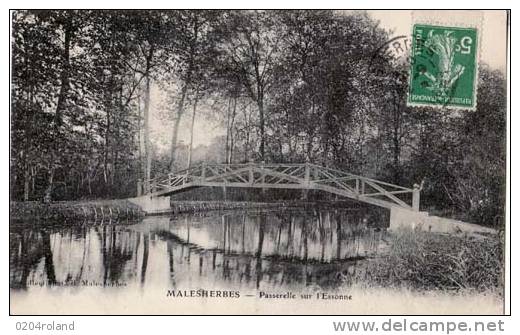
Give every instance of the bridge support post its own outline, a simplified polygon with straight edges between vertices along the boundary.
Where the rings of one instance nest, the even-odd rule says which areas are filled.
[[[420,209],[420,192],[421,190],[419,185],[415,184],[414,184],[413,188],[412,199],[412,208],[413,210],[418,212]]]

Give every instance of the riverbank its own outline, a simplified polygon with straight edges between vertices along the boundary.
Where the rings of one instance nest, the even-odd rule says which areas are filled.
[[[461,291],[496,295],[501,295],[504,289],[504,243],[500,234],[465,233],[446,234],[427,232],[419,230],[402,229],[397,231],[390,232],[386,241],[388,248],[376,258],[369,261],[359,276],[344,284],[349,285],[356,285],[363,284],[364,288],[405,289],[420,292],[432,291],[455,292]]]
[[[87,220],[96,222],[107,220],[134,219],[140,219],[147,215],[138,205],[126,199],[118,199],[114,200],[102,200],[68,201],[45,203],[33,201],[21,202],[10,202],[10,218],[11,222],[43,221],[57,223],[70,220]],[[198,213],[223,210],[262,209],[299,208],[304,209],[335,208],[351,208],[352,204],[344,201],[330,202],[277,201],[271,202],[229,201],[172,201],[167,211],[157,213],[156,215],[162,215],[188,213]]]
[[[63,201],[47,203],[34,201],[20,202],[10,202],[10,222],[43,221],[56,223],[71,220],[82,220],[86,219],[95,221],[123,219],[139,219],[145,215],[139,207],[124,199],[118,199],[114,200],[98,200],[76,201]]]

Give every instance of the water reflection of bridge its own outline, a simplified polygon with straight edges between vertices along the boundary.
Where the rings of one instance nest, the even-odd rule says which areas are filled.
[[[75,280],[86,280],[110,283],[117,281],[142,285],[154,284],[191,287],[219,283],[225,285],[268,286],[315,285],[326,287],[340,285],[345,278],[351,278],[354,272],[361,268],[357,260],[376,254],[381,242],[382,231],[367,227],[363,217],[352,213],[338,212],[323,212],[316,215],[229,215],[214,217],[199,217],[187,216],[176,219],[164,218],[149,218],[147,223],[127,227],[115,225],[70,228],[45,235],[27,231],[16,234],[10,249],[10,259],[15,270],[11,277],[11,287],[22,286],[30,279],[43,279],[61,282]],[[34,260],[27,263],[21,255],[22,249],[28,256]],[[23,244],[34,246],[31,250],[24,249]]]

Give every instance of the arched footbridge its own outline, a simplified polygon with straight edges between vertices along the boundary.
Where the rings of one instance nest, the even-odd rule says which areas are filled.
[[[149,189],[145,195],[151,200],[156,199],[199,187],[226,187],[272,189],[318,190],[385,208],[400,208],[412,211],[419,211],[420,187],[409,188],[357,175],[331,168],[309,163],[293,164],[275,163],[215,164],[202,163],[187,169],[149,180]]]

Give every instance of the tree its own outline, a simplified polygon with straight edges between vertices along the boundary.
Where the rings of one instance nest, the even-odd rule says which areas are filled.
[[[276,17],[269,12],[261,11],[254,11],[250,12],[240,12],[232,16],[229,22],[227,39],[222,46],[224,55],[222,62],[227,65],[226,70],[231,72],[247,93],[250,99],[256,103],[258,111],[260,136],[259,153],[261,160],[265,160],[266,135],[265,130],[265,100],[274,80],[276,66],[278,61],[280,36],[276,31]]]
[[[144,106],[143,110],[144,126],[144,145],[145,159],[142,166],[145,190],[150,190],[150,184],[152,164],[152,152],[150,136],[150,99],[151,85],[154,75],[154,70],[160,73],[167,71],[164,66],[167,60],[167,55],[165,50],[169,48],[171,44],[171,35],[175,33],[174,29],[176,14],[170,11],[165,15],[157,11],[146,11],[128,15],[129,19],[127,23],[134,28],[133,32],[135,39],[134,43],[137,44],[136,53],[137,64],[131,68],[142,76],[139,81],[144,78]]]
[[[218,11],[181,11],[176,17],[176,38],[169,51],[173,58],[173,71],[170,72],[170,80],[174,80],[180,83],[180,96],[176,103],[176,108],[174,114],[174,124],[172,130],[172,134],[169,169],[173,172],[177,169],[175,160],[177,147],[177,141],[181,119],[185,113],[185,103],[191,92],[194,97],[194,104],[199,98],[199,94],[203,93],[208,87],[205,81],[209,78],[208,74],[211,70],[211,66],[215,53],[214,47],[219,38],[218,31],[218,23],[221,18],[222,13]]]
[[[54,82],[59,81],[56,57],[59,57],[59,47],[50,36],[57,36],[54,28],[46,19],[26,11],[15,11],[13,15],[13,42],[12,53],[13,57],[12,78],[12,126],[11,130],[12,146],[12,173],[22,171],[22,178],[18,178],[18,173],[14,173],[12,185],[16,194],[18,182],[21,182],[23,191],[22,198],[27,201],[31,198],[31,187],[34,183],[35,173],[44,163],[44,153],[48,151],[48,132],[40,131],[50,124],[51,118],[45,111],[53,105],[56,94]]]
[[[57,15],[54,22],[63,33],[64,38],[63,47],[61,58],[61,62],[60,87],[53,121],[52,134],[53,147],[51,151],[48,186],[44,197],[50,201],[53,187],[54,173],[57,161],[58,160],[57,153],[59,149],[59,142],[60,132],[63,122],[62,117],[66,107],[70,87],[71,67],[71,59],[70,55],[75,32],[78,28],[75,24],[74,13],[68,12],[62,12],[61,15]]]

